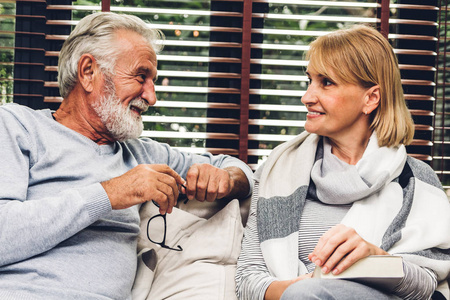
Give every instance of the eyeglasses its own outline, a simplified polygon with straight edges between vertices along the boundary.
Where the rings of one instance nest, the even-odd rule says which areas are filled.
[[[148,220],[147,227],[147,238],[152,242],[159,245],[163,248],[176,251],[181,251],[183,250],[181,246],[177,244],[177,248],[173,248],[166,245],[165,240],[166,242],[167,223],[166,218],[166,214],[159,214],[152,217]],[[158,226],[158,222],[163,222],[164,230],[162,234],[161,232],[156,230],[152,231],[150,230],[150,226],[153,226],[153,228],[161,228]],[[179,193],[178,201],[183,201],[185,205],[188,201],[186,194]],[[153,203],[158,207],[160,206],[156,202],[152,200]],[[182,185],[185,189],[186,191],[186,187]]]

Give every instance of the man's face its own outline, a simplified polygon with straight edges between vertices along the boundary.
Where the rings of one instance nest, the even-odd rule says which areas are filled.
[[[124,106],[121,99],[117,96],[114,84],[112,78],[105,76],[105,90],[104,94],[93,106],[94,109],[111,136],[117,141],[124,141],[128,139],[134,139],[139,137],[143,130],[143,126],[142,119],[140,114],[148,110],[149,104],[140,97],[132,99],[127,106]],[[139,114],[136,114],[136,110],[140,112]]]
[[[146,40],[138,34],[133,32],[122,30],[118,30],[116,36],[116,46],[119,50],[119,54],[116,61],[115,74],[111,77],[104,75],[104,92],[102,98],[92,106],[111,135],[115,140],[121,141],[138,137],[142,134],[143,127],[141,114],[148,110],[148,106],[156,104],[156,98],[154,84],[156,77],[156,55],[154,51],[148,44]]]

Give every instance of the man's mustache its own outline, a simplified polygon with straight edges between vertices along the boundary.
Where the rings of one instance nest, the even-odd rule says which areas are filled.
[[[138,98],[131,100],[128,106],[129,110],[132,106],[137,108],[142,112],[140,113],[144,113],[148,110],[149,106],[146,101],[141,98]]]

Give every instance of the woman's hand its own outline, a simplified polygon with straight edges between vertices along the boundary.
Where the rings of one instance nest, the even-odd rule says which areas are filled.
[[[341,224],[338,224],[326,232],[319,240],[313,252],[307,257],[316,265],[322,267],[322,271],[324,274],[331,272],[336,275],[341,273],[362,258],[372,255],[390,255],[387,252],[361,238],[354,229]]]
[[[292,284],[296,282],[307,278],[311,278],[312,277],[312,273],[302,275],[296,278],[291,280],[279,281],[275,281],[270,284],[265,293],[264,299],[267,300],[277,300],[281,298],[281,296],[286,289]]]

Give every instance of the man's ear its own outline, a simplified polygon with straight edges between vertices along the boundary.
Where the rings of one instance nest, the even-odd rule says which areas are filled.
[[[368,115],[378,107],[381,99],[380,89],[378,85],[375,85],[367,90],[367,94],[366,95],[364,111],[363,112]]]
[[[86,92],[91,93],[94,89],[94,81],[98,79],[98,66],[96,62],[94,57],[90,54],[83,54],[80,59],[78,63],[78,80],[83,88]]]

